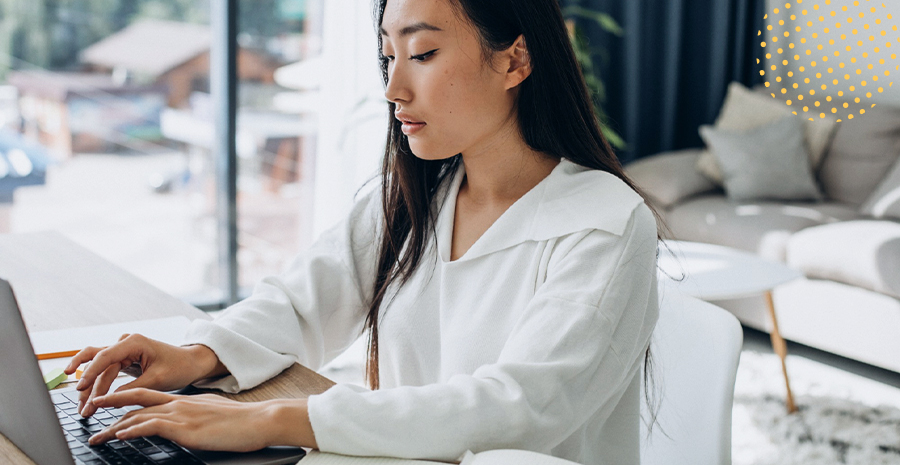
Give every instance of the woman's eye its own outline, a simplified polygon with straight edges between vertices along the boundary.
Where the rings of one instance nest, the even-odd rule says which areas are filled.
[[[391,55],[391,56],[380,55],[379,58],[380,61],[384,63],[387,63],[394,60],[394,56]]]
[[[436,49],[419,55],[414,55],[410,57],[410,60],[420,61],[424,61],[431,56],[438,50]]]

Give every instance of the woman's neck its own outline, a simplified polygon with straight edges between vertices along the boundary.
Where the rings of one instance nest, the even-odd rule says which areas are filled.
[[[504,131],[496,133],[490,140],[480,144],[480,149],[472,150],[462,153],[462,161],[465,166],[466,175],[460,187],[460,193],[466,196],[471,203],[485,205],[510,204],[530,190],[548,175],[559,162],[559,158],[534,150],[525,143],[517,128],[510,128]]]

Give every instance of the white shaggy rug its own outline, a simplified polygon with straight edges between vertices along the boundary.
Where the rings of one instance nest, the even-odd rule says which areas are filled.
[[[733,465],[898,465],[900,461],[900,390],[806,359],[788,356],[788,370],[799,413],[786,415],[784,382],[776,355],[743,351],[738,372],[733,415]]]

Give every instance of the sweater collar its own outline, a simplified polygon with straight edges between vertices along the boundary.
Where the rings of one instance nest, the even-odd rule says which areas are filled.
[[[622,236],[633,211],[644,199],[616,176],[606,172],[583,167],[562,157],[560,162],[547,176],[510,206],[461,257],[454,262],[469,260],[528,241],[542,241],[589,229],[597,229]],[[449,262],[451,242],[457,194],[465,173],[465,165],[460,161],[459,167],[445,190],[446,195],[438,214],[436,232],[440,257],[443,262]]]

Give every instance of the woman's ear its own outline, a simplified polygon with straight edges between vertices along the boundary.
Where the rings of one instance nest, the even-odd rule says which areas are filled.
[[[519,35],[515,42],[509,48],[503,52],[504,56],[507,60],[504,60],[504,65],[508,61],[506,72],[505,86],[507,90],[511,89],[519,85],[530,75],[532,70],[531,63],[531,58],[523,35]]]

